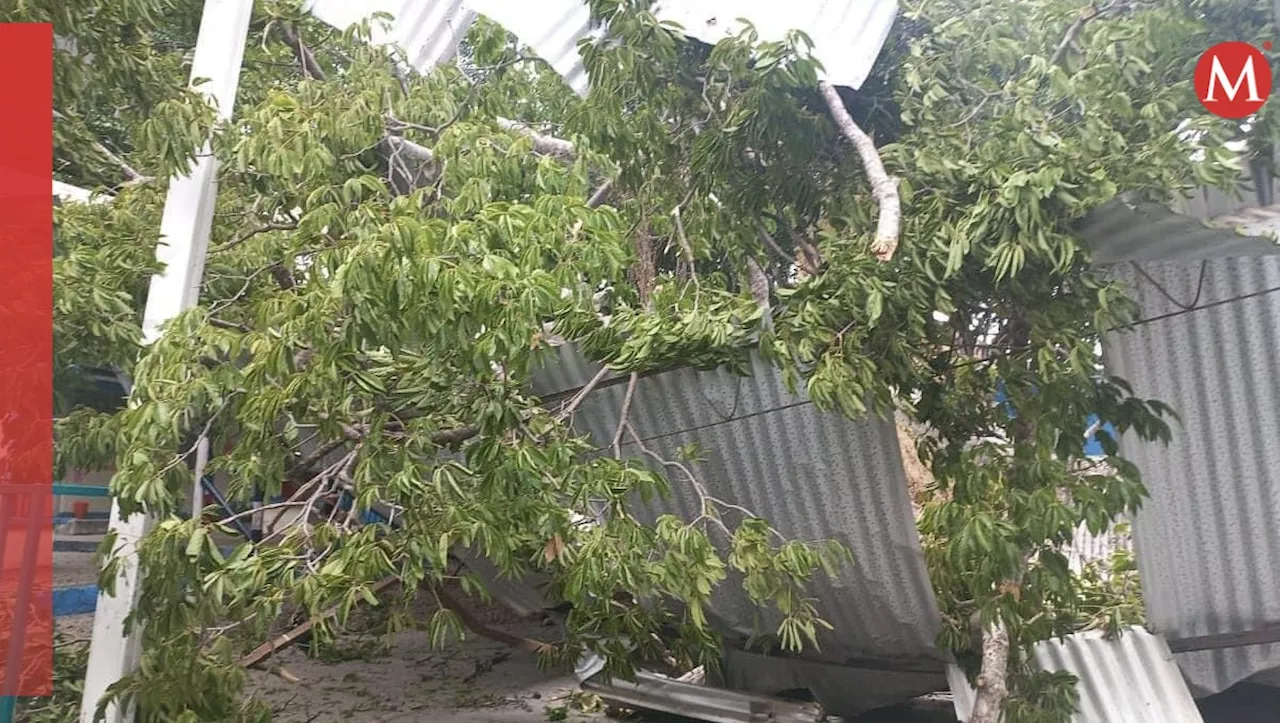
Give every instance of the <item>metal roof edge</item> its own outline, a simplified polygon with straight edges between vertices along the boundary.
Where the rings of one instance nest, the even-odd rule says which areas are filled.
[[[1234,215],[1205,220],[1177,212],[1162,204],[1121,196],[1092,211],[1075,224],[1075,231],[1092,250],[1094,264],[1105,265],[1133,261],[1193,261],[1211,258],[1280,255],[1280,243],[1257,234],[1280,232],[1280,206],[1247,209]]]

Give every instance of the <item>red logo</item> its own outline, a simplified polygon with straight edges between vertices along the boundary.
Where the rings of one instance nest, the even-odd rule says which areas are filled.
[[[1245,42],[1224,42],[1212,47],[1201,56],[1195,69],[1194,80],[1196,95],[1207,110],[1223,118],[1240,119],[1256,113],[1266,101],[1272,90],[1272,69],[1265,55],[1257,48]]]

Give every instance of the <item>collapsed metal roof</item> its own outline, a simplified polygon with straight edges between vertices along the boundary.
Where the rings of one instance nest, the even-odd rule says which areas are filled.
[[[1112,264],[1129,261],[1139,262],[1176,259],[1187,261],[1216,258],[1271,255],[1277,252],[1276,242],[1262,235],[1280,230],[1280,207],[1257,209],[1208,221],[1176,212],[1162,205],[1153,203],[1134,203],[1118,198],[1090,213],[1076,227],[1077,234],[1091,247],[1094,264]]]
[[[1280,206],[1252,206],[1238,197],[1205,188],[1177,207],[1182,213],[1159,207],[1114,202],[1087,219],[1080,232],[1095,247],[1095,262],[1107,264],[1114,277],[1123,281],[1142,311],[1139,325],[1103,337],[1104,364],[1109,372],[1127,380],[1139,397],[1159,399],[1171,405],[1180,417],[1169,447],[1127,436],[1120,440],[1121,452],[1139,466],[1150,495],[1133,522],[1134,544],[1150,626],[1173,642],[1225,633],[1247,633],[1280,624],[1280,569],[1257,562],[1280,556],[1280,450],[1274,441],[1280,433],[1280,379],[1275,375],[1280,339]],[[1176,658],[1196,696],[1217,693],[1242,680],[1280,670],[1280,643],[1177,653]]]
[[[805,399],[788,394],[777,370],[756,358],[748,378],[722,371],[676,370],[638,380],[627,418],[646,449],[664,460],[679,460],[679,449],[695,442],[705,455],[703,461],[688,463],[708,494],[766,517],[787,538],[818,541],[837,538],[851,550],[856,561],[832,580],[820,575],[811,591],[823,616],[835,629],[818,633],[822,651],[809,651],[802,660],[737,654],[728,658],[725,671],[732,685],[772,695],[790,687],[812,688],[829,712],[847,716],[946,687],[942,657],[933,644],[941,619],[928,576],[911,507],[894,423],[874,417],[856,421],[820,411]],[[730,638],[740,642],[755,634],[757,620],[765,632],[774,632],[779,619],[756,608],[732,577],[714,592],[711,620]],[[592,391],[574,415],[574,426],[608,449],[622,414],[626,385],[620,384]],[[535,378],[533,392],[545,398],[583,387],[600,369],[566,346]],[[650,521],[665,512],[691,520],[702,513],[700,494],[676,470],[664,469],[673,486],[669,501],[647,508]],[[623,445],[623,455],[661,467],[635,442]]]
[[[1096,259],[1133,282],[1145,316],[1155,319],[1133,331],[1106,335],[1105,356],[1110,371],[1130,380],[1139,396],[1159,398],[1178,408],[1185,422],[1170,450],[1125,438],[1121,447],[1142,469],[1152,496],[1133,524],[1151,625],[1172,638],[1248,630],[1280,622],[1280,580],[1254,562],[1280,557],[1280,447],[1272,443],[1280,430],[1280,390],[1273,372],[1280,348],[1280,295],[1245,296],[1280,284],[1280,260],[1268,236],[1280,225],[1280,207],[1236,213],[1247,204],[1206,193],[1179,211],[1119,199],[1085,218],[1077,228]],[[920,551],[891,424],[870,420],[856,423],[824,415],[782,391],[775,371],[758,363],[749,379],[681,370],[641,381],[632,408],[633,424],[652,449],[671,458],[679,445],[697,440],[712,456],[696,468],[716,494],[771,519],[784,534],[807,539],[840,538],[854,550],[858,563],[839,580],[818,586],[819,605],[836,628],[823,636],[823,655],[791,660],[730,653],[728,683],[768,693],[787,687],[813,687],[835,713],[853,713],[941,687],[933,638],[938,616]],[[452,58],[465,31],[481,12],[503,25],[552,65],[579,94],[588,91],[577,42],[596,33],[580,0],[535,5],[497,0],[381,0],[364,8],[398,16],[375,41],[399,44],[419,71]],[[890,0],[854,4],[800,0],[783,6],[705,1],[657,9],[659,18],[679,21],[691,36],[713,42],[727,32],[720,16],[741,16],[772,32],[793,26],[807,31],[831,81],[859,87],[887,36],[898,6]],[[1247,677],[1280,667],[1280,645],[1180,654],[1178,661],[1197,693],[1215,692]],[[593,393],[577,414],[578,423],[603,446],[612,438],[625,390],[615,387]],[[726,632],[744,634],[759,612],[728,584],[715,595],[715,619]],[[539,377],[536,391],[545,395],[582,385],[593,375],[588,365],[572,354]],[[309,6],[317,17],[341,28],[355,19],[343,0],[313,0]],[[1125,694],[1147,683],[1141,676],[1119,676],[1093,687]],[[1160,718],[1119,717],[1124,720],[1191,720],[1179,695],[1156,696],[1178,704]],[[1108,653],[1142,660],[1134,669],[1163,670],[1147,648]],[[697,497],[679,486],[668,509],[690,515]],[[1064,655],[1085,642],[1060,643]],[[1081,701],[1103,700],[1096,689]],[[1143,632],[1128,637],[1146,646]]]
[[[1106,335],[1103,346],[1108,371],[1128,380],[1139,397],[1159,399],[1171,405],[1181,418],[1169,447],[1125,436],[1120,443],[1122,452],[1139,466],[1150,495],[1134,521],[1135,548],[1151,626],[1172,641],[1214,634],[1249,632],[1280,623],[1280,548],[1280,402],[1280,380],[1275,371],[1280,352],[1280,255],[1120,265],[1113,272],[1127,283],[1147,322],[1131,330]],[[1177,658],[1195,694],[1214,694],[1255,674],[1280,667],[1280,644],[1180,653]]]
[[[514,0],[375,0],[358,5],[347,0],[310,0],[305,7],[318,19],[342,30],[376,13],[387,13],[395,18],[390,24],[374,23],[373,42],[401,47],[408,63],[421,72],[453,58],[464,35],[480,14],[506,28],[554,68],[575,92],[585,95],[590,85],[578,51],[580,41],[604,36],[591,20],[585,0],[545,0],[536,4]],[[675,0],[656,3],[652,11],[659,20],[679,23],[687,35],[710,44],[741,31],[744,20],[752,24],[762,40],[781,40],[790,29],[803,30],[815,44],[811,52],[823,67],[824,77],[834,84],[858,88],[864,83],[888,36],[898,10],[897,0],[863,0],[854,4],[845,0],[795,0],[786,4],[762,0]]]
[[[1187,689],[1163,639],[1141,628],[1129,628],[1114,640],[1107,640],[1099,631],[1090,631],[1039,643],[1033,648],[1033,660],[1040,670],[1070,672],[1078,678],[1077,690],[1079,697],[1078,711],[1072,718],[1072,723],[1203,723],[1202,716]],[[951,667],[948,671],[958,719],[967,722],[974,703],[974,692],[958,668]]]

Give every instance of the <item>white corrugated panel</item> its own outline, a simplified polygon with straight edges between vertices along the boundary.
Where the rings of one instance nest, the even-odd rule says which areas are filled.
[[[1128,380],[1139,397],[1159,399],[1171,405],[1181,418],[1169,447],[1126,437],[1120,441],[1122,452],[1139,466],[1151,495],[1134,520],[1135,547],[1150,625],[1171,641],[1207,635],[1246,632],[1280,624],[1280,483],[1280,374],[1280,256],[1141,264],[1147,280],[1130,264],[1115,266],[1114,273],[1127,282],[1148,323],[1104,339],[1107,371]],[[1280,667],[1280,643],[1211,651],[1180,653],[1176,657],[1197,696],[1215,693],[1254,675]]]
[[[544,0],[535,4],[522,0],[379,0],[360,5],[349,0],[311,0],[307,7],[318,19],[342,29],[376,12],[388,12],[396,17],[390,33],[375,37],[376,42],[398,44],[406,50],[411,64],[421,72],[450,57],[478,12],[507,28],[561,74],[575,91],[584,95],[589,87],[578,50],[579,41],[601,35],[592,25],[586,3],[581,0]],[[834,84],[858,88],[865,81],[887,38],[898,10],[897,0],[864,0],[857,2],[822,0],[795,0],[786,4],[759,0],[683,0],[656,5],[655,17],[680,23],[688,35],[712,44],[742,29],[739,19],[750,21],[763,40],[781,40],[789,30],[803,30],[814,42],[813,54],[823,65],[826,78]]]
[[[1106,564],[1116,552],[1132,548],[1132,542],[1129,534],[1116,531],[1115,525],[1100,534],[1092,534],[1087,525],[1082,523],[1077,529],[1071,544],[1065,546],[1063,552],[1067,556],[1069,567],[1078,574],[1089,563],[1103,563],[1103,574],[1107,573]]]
[[[578,44],[581,40],[602,35],[600,29],[593,29],[588,6],[578,0],[557,0],[534,3],[505,0],[464,0],[471,9],[494,20],[530,47],[565,79],[566,83],[578,94],[585,95],[589,88],[589,81],[578,50]]]
[[[1211,258],[1272,255],[1280,252],[1280,248],[1272,239],[1258,237],[1271,229],[1267,221],[1274,216],[1235,216],[1215,218],[1212,222],[1174,212],[1161,205],[1150,203],[1131,203],[1117,199],[1090,213],[1075,226],[1076,233],[1092,250],[1093,262],[1100,264],[1110,264],[1125,261],[1155,261],[1175,258],[1187,261]]]
[[[57,199],[67,201],[71,201],[85,203],[95,200],[95,196],[91,191],[55,180],[52,180],[52,196]],[[97,199],[102,200],[100,195]]]
[[[655,15],[660,19],[679,23],[688,35],[710,44],[738,34],[744,27],[742,20],[750,22],[763,41],[782,41],[789,30],[803,30],[813,42],[813,55],[823,66],[825,79],[835,85],[859,88],[865,81],[888,36],[898,10],[897,0],[794,0],[788,3],[772,0],[671,0],[657,4]]]
[[[344,30],[378,13],[387,13],[394,19],[388,22],[374,21],[371,26],[373,43],[380,45],[394,45],[404,51],[406,61],[415,69],[423,71],[453,58],[462,39],[475,18],[475,14],[465,8],[463,0],[368,0],[358,3],[351,0],[310,0],[306,7],[316,18],[336,28]]]
[[[647,448],[668,460],[678,459],[678,449],[694,442],[701,447],[706,460],[691,465],[711,495],[746,508],[770,520],[788,538],[813,540],[838,539],[852,550],[856,561],[832,581],[820,576],[812,591],[822,614],[835,628],[820,632],[821,654],[811,649],[803,660],[733,654],[725,671],[731,685],[771,695],[790,687],[812,688],[829,711],[846,716],[944,688],[943,659],[933,645],[940,620],[914,522],[894,424],[874,417],[855,421],[821,411],[786,391],[775,369],[757,359],[748,378],[725,372],[674,371],[640,379],[634,393],[629,420]],[[776,629],[777,619],[752,605],[732,577],[715,592],[711,618],[731,636],[751,636],[758,620],[767,633]],[[604,448],[610,445],[620,418],[626,384],[594,390],[575,413],[574,425]],[[535,378],[534,392],[545,398],[583,386],[599,369],[563,346],[564,354]],[[698,496],[677,470],[667,469],[674,488],[670,501],[649,513],[671,512],[689,520],[701,514]],[[629,443],[623,454],[640,457],[643,451]]]
[[[1077,677],[1078,709],[1072,719],[1072,723],[1203,723],[1203,719],[1163,639],[1141,628],[1130,628],[1115,640],[1108,640],[1098,631],[1077,633],[1063,639],[1046,641],[1036,645],[1033,651],[1034,661],[1041,670],[1070,672]],[[975,694],[960,669],[950,666],[948,672],[957,716],[962,722],[968,721]]]

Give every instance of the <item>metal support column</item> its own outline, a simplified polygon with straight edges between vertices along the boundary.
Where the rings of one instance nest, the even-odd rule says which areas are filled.
[[[161,243],[157,248],[157,257],[165,269],[152,278],[144,316],[144,344],[157,340],[161,326],[182,311],[196,304],[211,230],[216,192],[216,164],[207,146],[188,176],[171,180],[161,222]],[[153,521],[141,514],[122,519],[118,504],[113,501],[110,526],[117,539],[117,554],[122,557],[115,597],[99,594],[80,715],[80,723],[93,723],[99,703],[108,687],[135,669],[141,655],[140,634],[136,628],[126,637],[123,625],[135,606],[139,592],[139,565],[134,549]],[[252,0],[205,0],[191,71],[192,82],[201,77],[208,81],[199,87],[216,105],[219,119],[228,120],[234,107],[253,4]],[[107,707],[105,723],[129,723],[135,711],[114,704]]]

